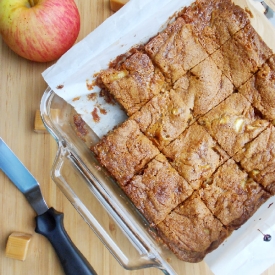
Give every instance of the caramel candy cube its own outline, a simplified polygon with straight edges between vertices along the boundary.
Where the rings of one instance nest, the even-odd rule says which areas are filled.
[[[6,256],[7,257],[23,261],[26,259],[28,248],[31,238],[32,235],[24,233],[17,232],[13,232],[8,238],[5,254]]]
[[[111,10],[115,12],[117,11],[125,5],[129,0],[110,0],[110,6]]]

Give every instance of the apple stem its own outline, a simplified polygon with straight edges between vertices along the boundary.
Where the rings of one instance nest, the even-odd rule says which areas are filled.
[[[34,1],[35,0],[29,0],[29,3],[32,8],[35,4]]]

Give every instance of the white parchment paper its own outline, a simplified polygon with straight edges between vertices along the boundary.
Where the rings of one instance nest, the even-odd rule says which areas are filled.
[[[91,100],[90,94],[95,92],[98,96],[99,88],[93,86],[94,74],[108,67],[109,62],[117,56],[126,52],[133,46],[145,42],[164,28],[168,22],[169,18],[177,11],[193,2],[192,0],[131,0],[128,4],[104,22],[84,39],[75,45],[54,64],[43,73],[43,77],[53,91],[73,106],[76,110],[100,138],[116,125],[125,120],[126,116],[118,105],[111,105],[105,102],[104,98],[96,96],[96,100]],[[205,260],[215,275],[259,275],[270,266],[275,263],[275,198],[270,198],[246,224],[236,231],[217,249],[208,255]],[[252,24],[268,45],[275,53],[275,31],[271,24],[260,11],[260,2],[256,3],[252,0],[235,0],[234,2],[244,8],[248,7],[254,15],[251,19]],[[96,122],[90,112],[99,106],[108,112],[98,113],[101,122]],[[274,238],[269,242],[264,242],[259,229],[266,234],[270,234]]]

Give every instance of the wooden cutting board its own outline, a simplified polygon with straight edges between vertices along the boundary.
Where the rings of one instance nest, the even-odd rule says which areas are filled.
[[[103,245],[50,178],[50,171],[56,154],[57,146],[53,138],[48,134],[34,132],[34,124],[35,112],[39,107],[42,95],[47,86],[40,74],[53,63],[47,63],[41,64],[28,61],[14,54],[4,43],[0,38],[0,129],[0,135],[8,144],[39,182],[44,196],[49,206],[52,206],[65,214],[64,224],[67,231],[73,241],[94,267],[99,275],[162,275],[161,271],[152,268],[144,270],[132,271],[127,271],[122,268]],[[64,274],[57,258],[51,246],[44,237],[34,232],[35,224],[34,220],[35,214],[23,196],[1,172],[0,175],[0,275],[60,275]],[[107,18],[111,13],[108,0],[94,0],[84,1],[76,0],[81,16],[81,28],[78,42]],[[26,259],[23,262],[5,257],[5,247],[9,235],[16,231],[27,233],[32,235]],[[203,261],[198,264],[183,264],[182,274],[193,275],[211,275],[212,273]],[[275,265],[262,275],[275,275]]]

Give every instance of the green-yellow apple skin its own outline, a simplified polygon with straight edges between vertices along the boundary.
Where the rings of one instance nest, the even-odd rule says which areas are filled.
[[[49,62],[57,59],[73,46],[78,36],[80,28],[80,17],[79,12],[74,0],[0,0],[0,32],[4,41],[14,52],[23,57],[30,60],[40,62]]]

